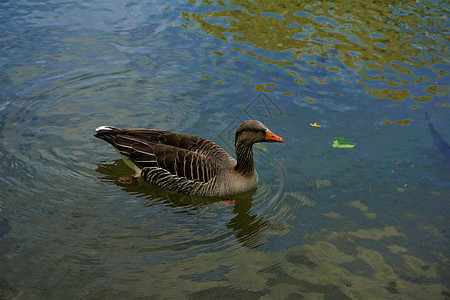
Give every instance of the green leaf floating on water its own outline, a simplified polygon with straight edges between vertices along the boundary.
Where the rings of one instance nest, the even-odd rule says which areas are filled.
[[[346,148],[350,149],[356,146],[354,145],[356,144],[348,142],[344,142],[344,138],[342,137],[334,139],[332,143],[332,147],[341,149]]]

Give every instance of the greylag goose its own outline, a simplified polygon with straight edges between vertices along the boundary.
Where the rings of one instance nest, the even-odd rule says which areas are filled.
[[[153,129],[121,129],[109,126],[101,126],[96,129],[95,137],[102,139],[109,143],[115,148],[127,165],[135,171],[137,176],[150,183],[174,192],[203,196],[228,196],[248,191],[257,186],[258,176],[254,166],[253,151],[252,147],[254,143],[263,142],[283,142],[282,138],[274,134],[261,122],[254,120],[247,120],[238,127],[235,137],[236,160],[223,149],[213,142],[196,136]]]

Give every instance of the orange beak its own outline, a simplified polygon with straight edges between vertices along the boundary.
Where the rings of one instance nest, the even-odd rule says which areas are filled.
[[[265,140],[263,141],[268,142],[278,142],[283,143],[283,138],[280,137],[271,132],[268,128],[265,132],[266,132]]]

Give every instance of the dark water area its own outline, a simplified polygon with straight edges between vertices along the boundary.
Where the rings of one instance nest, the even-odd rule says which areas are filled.
[[[449,13],[447,1],[305,2],[277,1],[164,1],[148,3],[128,1],[20,1],[0,1],[0,299],[133,299],[137,298],[172,299],[448,299],[450,295],[449,236],[450,163],[444,145],[450,141],[449,85]],[[178,195],[142,182],[136,186],[119,183],[119,178],[133,173],[110,146],[92,136],[100,124],[126,128],[142,127],[189,133],[213,140],[233,155],[234,131],[245,119],[258,119],[283,138],[284,144],[259,144],[254,147],[259,180],[258,189],[234,197],[236,206],[225,206],[221,198]],[[352,149],[338,149],[330,146],[337,136],[357,145]]]

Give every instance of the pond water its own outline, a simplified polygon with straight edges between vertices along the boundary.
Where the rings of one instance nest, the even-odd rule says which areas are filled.
[[[406,1],[396,4],[392,1],[193,1],[42,1],[8,0],[0,2],[0,299],[120,298],[189,299],[365,299],[450,298],[449,234],[450,162],[445,141],[450,143],[448,1]],[[119,184],[119,177],[132,174],[111,146],[92,136],[99,125],[154,128],[198,135],[214,141],[233,154],[233,136],[240,122],[247,119],[260,119],[275,133],[284,138],[284,144],[259,144],[254,147],[260,182],[256,190],[235,197],[235,207],[225,206],[220,198],[203,198],[174,194],[144,183],[132,187]],[[352,149],[336,149],[330,145],[337,136],[357,145]]]

